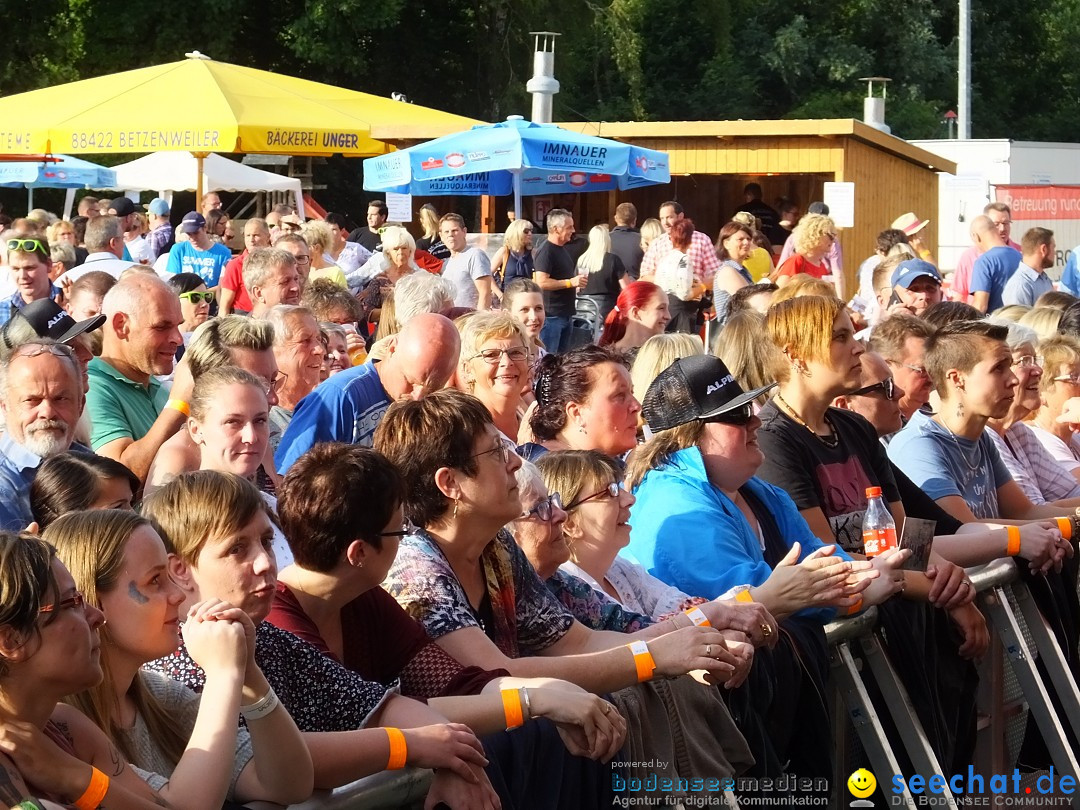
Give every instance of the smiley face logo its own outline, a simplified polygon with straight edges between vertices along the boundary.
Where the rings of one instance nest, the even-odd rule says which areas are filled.
[[[861,768],[851,774],[847,782],[848,788],[851,794],[858,798],[866,798],[872,795],[877,787],[876,778],[870,771],[864,768]]]

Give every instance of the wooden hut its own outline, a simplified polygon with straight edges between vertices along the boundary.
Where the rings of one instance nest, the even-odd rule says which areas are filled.
[[[763,199],[772,205],[781,196],[792,198],[804,212],[810,202],[822,199],[823,183],[831,181],[855,183],[855,225],[840,232],[848,291],[854,291],[854,275],[859,263],[873,252],[876,235],[908,210],[929,221],[926,244],[937,245],[938,171],[956,173],[954,163],[855,119],[810,120],[562,123],[563,127],[668,152],[673,183],[668,186],[532,201],[545,205],[572,205],[579,232],[599,222],[613,223],[614,206],[623,201],[633,202],[639,210],[639,222],[657,214],[660,202],[677,198],[698,227],[713,237],[743,202],[743,186],[752,181],[763,186]]]

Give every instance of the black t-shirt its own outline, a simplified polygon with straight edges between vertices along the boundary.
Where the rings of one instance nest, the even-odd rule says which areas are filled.
[[[617,226],[611,231],[610,235],[613,253],[620,258],[628,275],[636,281],[639,276],[640,266],[644,255],[641,246],[641,235],[638,229],[625,226]]]
[[[576,275],[575,263],[563,246],[553,244],[549,240],[545,240],[536,251],[534,257],[534,270],[546,273],[554,280],[573,279]],[[546,317],[572,317],[575,312],[576,289],[564,289],[543,291],[543,297]]]
[[[372,232],[366,225],[351,231],[348,237],[348,241],[358,243],[373,253],[378,252],[381,248],[381,237],[380,233]]]
[[[582,293],[588,295],[609,295],[616,296],[622,291],[618,281],[626,275],[625,268],[620,258],[612,252],[605,255],[600,271],[590,272],[587,284]]]
[[[826,416],[837,438],[836,447],[831,447],[781,410],[774,401],[770,401],[759,414],[763,423],[756,436],[766,460],[757,473],[759,477],[785,490],[799,510],[820,507],[834,532],[834,538],[846,551],[862,553],[862,523],[867,504],[865,492],[868,487],[880,486],[887,504],[901,499],[888,457],[871,424],[857,413],[829,407]]]
[[[788,233],[779,226],[780,216],[776,210],[761,200],[754,200],[736,209],[740,212],[749,212],[760,220],[762,231],[773,245],[783,245]]]

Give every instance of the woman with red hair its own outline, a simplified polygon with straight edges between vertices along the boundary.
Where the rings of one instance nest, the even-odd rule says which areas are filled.
[[[668,307],[668,296],[661,287],[649,281],[635,281],[624,288],[618,297],[614,308],[607,316],[599,342],[601,346],[611,345],[618,350],[628,353],[635,353],[640,346],[652,336],[663,333],[671,318]]]

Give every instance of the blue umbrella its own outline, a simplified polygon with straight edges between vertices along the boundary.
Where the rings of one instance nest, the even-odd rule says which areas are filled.
[[[521,195],[614,190],[671,182],[667,153],[571,131],[549,124],[537,124],[512,115],[506,122],[481,126],[364,161],[364,190],[415,194],[421,196],[458,194],[503,196],[514,192],[516,213],[519,217]]]
[[[74,189],[79,188],[111,188],[115,186],[115,172],[111,169],[83,160],[65,155],[54,155],[54,160],[42,161],[0,161],[0,187],[28,189],[28,209],[33,207],[33,189],[41,187]]]
[[[56,161],[31,162],[27,161],[0,161],[0,186],[6,187],[99,188],[108,188],[115,185],[115,171],[81,159],[63,155],[55,155]]]

